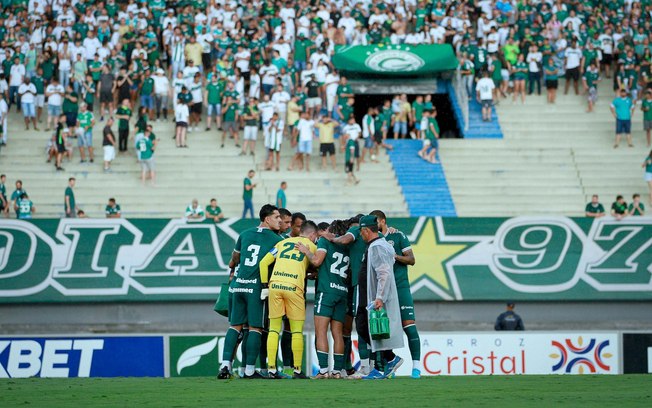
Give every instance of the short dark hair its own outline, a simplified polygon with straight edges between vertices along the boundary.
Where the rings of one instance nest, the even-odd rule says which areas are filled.
[[[319,229],[318,228],[314,221],[308,220],[304,222],[301,227],[301,233],[311,232],[315,232]]]
[[[306,222],[306,217],[303,213],[299,212],[297,212],[292,214],[292,223],[294,223],[296,219],[300,219],[304,222]]]
[[[386,220],[386,216],[384,212],[380,210],[374,210],[368,215],[374,215],[379,220]]]
[[[625,198],[621,195],[617,195],[616,200],[619,200]]]
[[[320,222],[317,226],[319,231],[324,231],[328,230],[330,225],[326,222]]]
[[[71,181],[77,180],[74,178],[76,177],[70,177],[68,181],[70,182]]]
[[[211,198],[210,201],[210,202],[217,201],[215,198]]]
[[[379,230],[377,223],[376,225],[372,225],[364,227],[361,228],[366,228],[370,230],[373,233],[377,233]]]
[[[259,212],[259,218],[262,223],[266,218],[274,213],[274,211],[278,211],[278,208],[275,206],[270,204],[266,204],[261,207],[261,208]]]
[[[115,203],[116,202],[115,198],[109,198],[109,202]]]
[[[279,212],[282,217],[292,217],[292,214],[288,209],[284,208],[279,208]]]
[[[360,220],[364,215],[365,214],[357,214],[349,219],[349,224],[359,224]]]
[[[640,194],[636,193],[632,196],[633,199],[640,198]]]
[[[331,224],[329,228],[329,231],[338,236],[340,236],[345,235],[348,229],[348,221],[342,220],[334,220]]]

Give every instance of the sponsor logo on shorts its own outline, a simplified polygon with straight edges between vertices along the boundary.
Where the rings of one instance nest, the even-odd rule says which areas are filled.
[[[330,284],[330,288],[335,289],[346,292],[348,292],[348,288],[345,286],[340,285],[336,283],[331,282]]]
[[[415,308],[412,306],[401,306],[400,309],[403,310],[412,310]]]
[[[231,293],[247,293],[252,294],[253,292],[253,288],[231,288],[230,286],[229,291]]]
[[[256,279],[246,279],[236,278],[236,283],[245,284],[254,284],[258,283],[257,277]]]
[[[279,284],[272,284],[271,287],[273,289],[288,291],[296,292],[297,288],[294,286],[285,285]]]

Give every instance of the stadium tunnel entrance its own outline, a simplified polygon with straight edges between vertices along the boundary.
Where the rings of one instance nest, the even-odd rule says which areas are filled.
[[[445,91],[446,87],[437,85],[437,81],[433,80],[412,84],[401,85],[389,84],[383,84],[382,81],[361,81],[352,79],[350,81],[355,97],[354,114],[360,122],[370,106],[378,107],[383,105],[384,101],[389,99],[391,101],[395,95],[405,93],[410,104],[415,100],[418,95],[423,95],[430,94],[432,97],[432,102],[437,110],[437,120],[439,125],[442,138],[460,138],[462,135],[455,117],[452,103],[449,94]],[[393,138],[393,131],[390,126],[388,137]]]

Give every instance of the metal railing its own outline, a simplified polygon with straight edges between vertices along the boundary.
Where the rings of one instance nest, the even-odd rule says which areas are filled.
[[[456,98],[460,108],[462,114],[463,126],[465,131],[468,130],[469,124],[469,99],[470,95],[468,95],[465,85],[461,77],[459,66],[452,79],[452,83]]]

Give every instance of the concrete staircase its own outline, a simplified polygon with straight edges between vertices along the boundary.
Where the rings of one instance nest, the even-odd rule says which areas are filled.
[[[280,172],[262,172],[265,151],[262,142],[258,143],[255,156],[238,157],[239,151],[230,139],[222,150],[220,146],[221,131],[189,133],[188,149],[177,149],[171,139],[174,131],[172,122],[154,122],[154,131],[160,140],[156,155],[157,187],[142,186],[139,179],[140,169],[130,140],[129,153],[119,154],[113,164],[113,173],[105,174],[102,169],[101,133],[104,123],[97,123],[94,134],[95,163],[81,164],[75,140],[74,159],[70,162],[64,160],[64,172],[56,172],[52,164],[46,164],[45,147],[51,132],[24,130],[21,117],[12,111],[9,121],[9,144],[0,151],[0,173],[7,174],[7,194],[13,193],[15,180],[21,179],[35,205],[38,218],[60,217],[64,214],[63,200],[68,177],[77,178],[75,191],[78,204],[90,217],[103,217],[108,197],[114,197],[121,206],[125,217],[180,217],[193,198],[198,198],[200,205],[206,205],[214,197],[228,217],[239,217],[242,213],[242,182],[249,168],[258,170],[254,181],[259,184],[254,193],[255,209],[268,202],[273,203],[281,181],[288,181],[287,199],[290,210],[304,212],[308,217],[321,218],[346,217],[380,208],[392,216],[408,216],[408,209],[386,153],[379,154],[379,164],[364,164],[358,175],[362,182],[356,186],[346,186],[342,153],[337,156],[337,170],[319,170],[318,143],[314,143],[314,154],[310,173],[285,170],[293,153],[288,142],[283,147]],[[117,124],[113,130],[117,135]],[[258,139],[262,141],[262,131]]]
[[[602,82],[599,92],[599,99],[594,113],[586,113],[586,98],[581,96],[559,94],[556,105],[547,105],[545,96],[528,96],[524,105],[519,102],[513,104],[510,99],[501,101],[497,109],[499,121],[505,138],[501,140],[468,140],[442,139],[440,154],[459,216],[504,216],[549,214],[573,216],[583,216],[585,205],[593,194],[599,194],[601,201],[607,210],[618,194],[623,194],[629,203],[633,193],[640,193],[645,200],[647,188],[640,165],[650,149],[646,146],[642,123],[642,113],[638,109],[633,119],[634,148],[630,148],[623,142],[617,150],[613,148],[615,122],[609,110],[613,94],[609,83]]]

